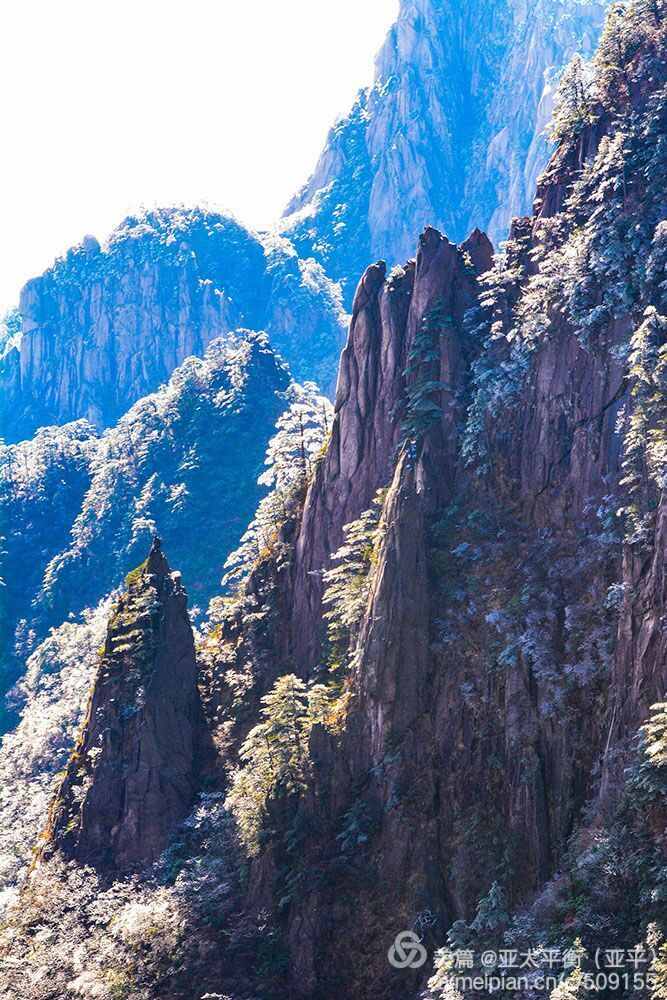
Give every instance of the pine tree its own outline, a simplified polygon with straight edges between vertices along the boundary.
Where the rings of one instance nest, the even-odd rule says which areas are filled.
[[[641,745],[641,755],[639,764],[633,776],[632,784],[642,798],[651,799],[657,796],[663,797],[667,792],[667,703],[657,703],[652,706],[649,721],[640,729]]]
[[[264,554],[272,552],[282,526],[304,497],[307,486],[314,472],[315,464],[327,441],[332,417],[331,403],[320,394],[314,383],[307,382],[302,385],[293,384],[288,391],[289,406],[276,423],[276,433],[269,443],[265,461],[266,469],[259,479],[260,484],[269,487],[270,491],[260,502],[252,522],[242,537],[239,547],[230,554],[225,565],[227,571],[222,584],[237,590],[242,587],[253,567]]]
[[[463,995],[457,987],[457,973],[455,967],[455,956],[449,948],[445,947],[438,950],[435,955],[434,962],[434,972],[428,983],[428,990],[424,995],[424,1000],[464,1000]]]
[[[441,393],[449,387],[440,381],[441,338],[449,331],[452,325],[452,320],[442,305],[437,305],[425,315],[415,335],[414,341],[408,356],[408,363],[404,372],[407,400],[405,417],[402,428],[404,440],[415,444],[419,443],[430,428],[439,421],[442,413]]]
[[[584,126],[593,120],[593,89],[591,68],[584,62],[579,54],[576,53],[561,75],[556,95],[554,112],[549,132],[552,140],[559,143],[572,138],[578,134]]]
[[[250,731],[240,750],[241,767],[234,776],[227,803],[236,818],[241,838],[252,855],[259,848],[259,837],[268,798],[280,787],[291,793],[303,785],[307,747],[303,723],[307,715],[307,691],[305,683],[294,675],[287,675],[278,679],[272,690],[262,698],[262,722]]]
[[[380,530],[380,520],[386,494],[384,489],[377,492],[371,508],[361,514],[357,520],[346,525],[343,530],[345,538],[344,543],[332,557],[332,568],[323,574],[325,589],[323,600],[326,610],[324,617],[328,624],[327,633],[333,650],[339,659],[345,655],[355,628],[361,620],[367,604],[371,585],[371,570],[375,559]]]
[[[580,968],[575,968],[570,973],[550,994],[550,1000],[585,1000],[586,997],[590,996],[590,992],[586,987],[584,975]]]
[[[667,1000],[667,944],[664,938],[664,934],[656,923],[650,923],[647,929],[646,941],[650,953],[654,956],[651,964],[650,971],[653,983],[650,995],[651,1000]]]
[[[307,382],[302,385],[294,384],[289,391],[290,405],[276,423],[276,433],[269,443],[265,464],[269,467],[259,480],[261,484],[272,487],[286,499],[295,491],[303,487],[312,473],[314,458],[321,449],[328,434],[331,407],[328,400],[320,395],[314,383]]]
[[[613,105],[617,103],[619,91],[625,94],[629,92],[629,64],[640,44],[646,28],[642,13],[636,3],[616,2],[609,7],[603,32],[594,61],[599,92],[604,100]]]
[[[491,887],[488,894],[479,901],[476,915],[470,926],[475,933],[480,935],[496,931],[507,923],[509,919],[505,892],[496,880]]]
[[[327,724],[329,715],[335,704],[337,693],[333,687],[320,684],[309,685],[291,673],[279,678],[269,693],[262,698],[261,722],[250,731],[240,750],[241,767],[235,773],[226,803],[236,818],[241,838],[251,855],[257,852],[268,799],[282,791],[289,794],[298,793],[305,787],[310,767],[309,746],[310,732],[315,724]]]

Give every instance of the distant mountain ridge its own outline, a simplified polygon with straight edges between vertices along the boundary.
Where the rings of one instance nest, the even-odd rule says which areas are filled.
[[[30,438],[38,428],[85,418],[101,429],[112,425],[135,401],[158,388],[189,355],[201,356],[210,342],[240,327],[269,333],[273,347],[287,358],[296,378],[314,378],[326,388],[334,375],[345,332],[339,291],[316,262],[300,260],[289,240],[272,234],[256,235],[232,218],[201,208],[163,208],[127,218],[102,247],[91,235],[23,289],[19,308],[2,337],[7,346],[0,357],[0,437],[9,442]]]
[[[495,244],[505,238],[511,217],[529,212],[538,174],[545,167],[551,146],[543,133],[550,117],[556,76],[575,52],[591,56],[602,26],[607,0],[473,0],[402,0],[399,16],[377,57],[374,85],[360,93],[349,115],[334,125],[312,176],[287,206],[281,227],[304,257],[314,256],[334,279],[344,282],[346,301],[350,301],[358,277],[369,259],[386,258],[391,264],[403,262],[413,251],[414,232],[428,224],[444,230],[452,240],[462,241],[475,226],[485,230]]]

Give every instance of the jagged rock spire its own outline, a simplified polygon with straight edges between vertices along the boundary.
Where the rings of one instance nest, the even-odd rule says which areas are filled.
[[[159,576],[164,576],[170,574],[169,566],[162,550],[160,537],[154,536],[146,563],[146,570]]]
[[[460,248],[469,254],[478,275],[483,274],[490,269],[493,263],[494,246],[486,233],[475,227]]]
[[[104,870],[133,870],[156,859],[163,850],[176,824],[186,815],[195,795],[194,768],[200,716],[193,637],[187,614],[186,597],[178,574],[172,574],[157,537],[145,562],[127,577],[127,592],[120,598],[112,616],[83,731],[52,806],[43,853],[46,857],[59,848],[65,855]]]

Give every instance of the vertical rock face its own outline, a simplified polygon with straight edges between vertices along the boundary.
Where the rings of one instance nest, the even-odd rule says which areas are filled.
[[[187,614],[186,599],[178,574],[172,574],[156,539],[145,563],[129,577],[127,593],[120,598],[109,627],[82,734],[54,802],[47,832],[46,855],[57,848],[67,856],[100,869],[133,870],[156,859],[164,849],[176,824],[187,814],[195,795],[195,764],[200,722],[200,712],[193,638]]]
[[[601,28],[606,1],[544,0],[531,4],[521,0],[450,0],[403,0],[398,18],[377,58],[374,86],[360,96],[350,115],[335,125],[311,179],[287,207],[283,227],[303,254],[316,256],[334,278],[346,280],[349,297],[366,260],[379,256],[398,263],[412,252],[415,230],[432,224],[458,241],[476,224],[487,230],[494,242],[505,238],[511,217],[529,210],[537,176],[546,163],[549,147],[544,132],[550,116],[555,77],[576,50],[590,56]]]
[[[452,425],[460,415],[467,347],[463,323],[464,313],[477,302],[477,281],[491,266],[492,248],[486,236],[477,231],[459,247],[430,227],[421,236],[416,258],[387,277],[384,263],[373,264],[363,275],[355,296],[349,338],[341,358],[331,442],[306,502],[296,548],[296,593],[305,598],[308,611],[299,598],[294,607],[294,631],[299,663],[315,663],[317,628],[302,629],[303,619],[316,622],[320,612],[321,590],[317,582],[331,555],[342,542],[342,527],[369,507],[376,490],[389,486],[398,449],[404,436],[408,380],[405,373],[416,335],[428,317],[438,315],[443,324],[437,332],[440,367],[437,378],[447,390],[442,402],[441,430],[443,451],[448,454],[447,467],[440,470],[444,481],[453,474]]]
[[[594,925],[557,896],[579,890],[591,842],[609,844],[619,832],[604,826],[611,814],[622,828],[632,791],[622,774],[637,772],[636,732],[665,691],[665,442],[667,438],[664,145],[667,128],[666,27],[660,5],[650,18],[630,7],[623,77],[610,71],[615,35],[608,34],[598,68],[596,102],[564,138],[540,185],[533,216],[514,220],[504,260],[488,269],[489,247],[479,233],[459,249],[430,228],[422,236],[416,261],[389,275],[379,263],[368,268],[356,292],[348,344],[343,355],[331,442],[306,496],[289,575],[276,593],[252,591],[274,614],[272,628],[282,661],[306,677],[329,659],[322,625],[322,573],[346,523],[361,515],[378,486],[390,486],[369,574],[369,600],[353,634],[347,665],[348,718],[340,742],[313,733],[314,778],[288,829],[306,829],[294,866],[305,879],[285,918],[297,988],[306,996],[358,995],[367,998],[417,996],[424,984],[417,975],[397,977],[386,961],[387,946],[401,930],[427,926],[440,946],[457,920],[474,939],[476,906],[499,881],[517,918],[509,933],[524,934],[521,910],[536,900],[530,919],[558,934],[582,935],[593,952],[611,926],[619,941],[644,934],[646,921],[665,917],[656,882],[632,871],[622,920]],[[634,806],[645,865],[664,866],[664,821],[646,824],[646,809]],[[277,826],[268,838],[252,884],[267,900],[266,872],[285,863],[285,833]],[[433,332],[419,372],[414,358],[425,331]],[[591,869],[604,878],[605,845]],[[623,850],[634,850],[636,835],[629,823]],[[609,896],[586,904],[609,914]],[[347,855],[341,845],[350,833],[357,839]]]
[[[641,553],[628,551],[625,558],[623,579],[624,587],[632,598],[625,602],[619,628],[619,648],[615,663],[613,720],[614,732],[625,734],[632,730],[632,724],[638,714],[647,714],[651,705],[667,687],[667,495],[663,491],[656,517],[653,537],[649,550]]]
[[[101,429],[115,422],[138,399],[159,387],[186,357],[203,354],[209,342],[240,326],[269,332],[274,347],[292,361],[295,378],[314,378],[327,389],[333,378],[343,335],[339,293],[315,262],[300,261],[288,240],[268,236],[264,241],[229,218],[200,210],[165,209],[126,219],[103,248],[90,236],[44,274],[26,284],[20,300],[21,332],[0,360],[0,435],[8,442],[30,437],[39,426],[86,418]]]

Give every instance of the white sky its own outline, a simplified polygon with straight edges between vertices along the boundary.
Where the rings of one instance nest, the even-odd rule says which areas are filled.
[[[0,161],[0,310],[17,302],[20,286],[88,232],[102,239],[125,215],[143,205],[204,202],[233,211],[242,222],[258,227],[276,220],[293,192],[307,179],[333,120],[348,109],[358,88],[372,80],[373,58],[397,12],[398,0],[0,0],[0,126],[4,144]]]

